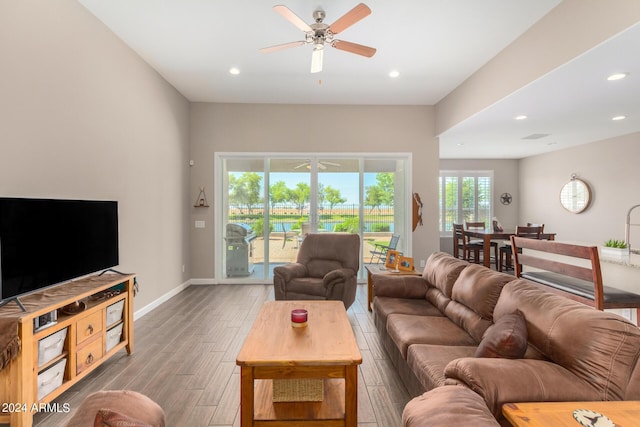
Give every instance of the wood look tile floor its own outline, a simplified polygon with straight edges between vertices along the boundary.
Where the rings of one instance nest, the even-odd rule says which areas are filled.
[[[135,352],[128,356],[124,349],[54,401],[60,403],[69,403],[71,413],[37,414],[34,418],[34,426],[63,426],[84,398],[96,390],[131,389],[145,394],[161,405],[167,415],[167,427],[239,426],[240,371],[234,361],[263,302],[273,299],[273,285],[212,285],[190,287],[135,322]],[[363,427],[401,427],[401,413],[410,396],[392,366],[375,330],[372,314],[366,310],[366,285],[358,285],[356,302],[347,310],[363,359],[359,369],[358,410],[358,426]]]

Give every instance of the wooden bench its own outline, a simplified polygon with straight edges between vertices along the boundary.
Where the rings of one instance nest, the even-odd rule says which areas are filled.
[[[603,285],[602,275],[597,246],[584,246],[545,240],[540,240],[511,236],[516,276],[546,286],[552,291],[600,310],[608,309],[635,308],[637,315],[637,322],[640,322],[640,294],[634,293]],[[535,253],[528,252],[522,253],[521,249],[525,249],[590,261],[590,267],[582,266],[542,257]],[[534,267],[534,271],[522,271],[523,266]]]

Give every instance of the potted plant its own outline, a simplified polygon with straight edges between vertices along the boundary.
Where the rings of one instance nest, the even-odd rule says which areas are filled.
[[[605,243],[601,251],[601,257],[604,259],[623,262],[629,262],[629,249],[627,245],[623,240],[609,239]]]

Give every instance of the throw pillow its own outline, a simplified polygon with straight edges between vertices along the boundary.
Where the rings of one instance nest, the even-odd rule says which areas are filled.
[[[493,325],[487,330],[475,353],[475,357],[517,359],[523,357],[528,347],[526,322],[522,313],[518,309],[514,313],[508,314],[503,316]]]
[[[145,423],[145,422],[135,419],[109,409],[99,409],[96,415],[94,423],[94,427],[154,427]]]

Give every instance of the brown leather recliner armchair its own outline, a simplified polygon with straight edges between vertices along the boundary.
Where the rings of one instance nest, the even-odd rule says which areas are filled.
[[[359,267],[360,239],[357,234],[329,233],[307,234],[301,244],[296,262],[274,268],[274,287],[276,300],[342,300],[346,309],[350,308],[355,299],[357,284],[357,274]]]

